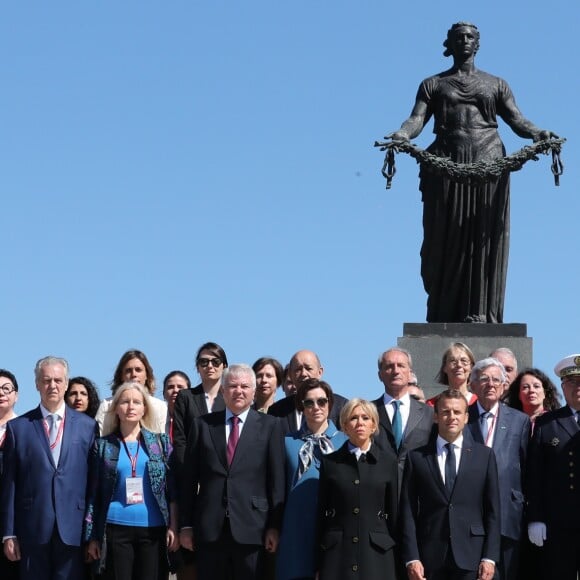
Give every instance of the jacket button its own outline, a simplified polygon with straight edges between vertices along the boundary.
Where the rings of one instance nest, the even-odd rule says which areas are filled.
[[[356,564],[352,566],[352,570],[356,572],[358,569],[358,564],[357,566]]]
[[[354,515],[355,514],[358,514],[359,512],[360,511],[358,507],[355,507],[353,510]]]
[[[352,542],[354,543],[358,543],[359,542],[359,538],[355,536],[355,537],[352,538]]]
[[[358,485],[360,483],[359,479],[355,479],[353,483],[356,485]]]

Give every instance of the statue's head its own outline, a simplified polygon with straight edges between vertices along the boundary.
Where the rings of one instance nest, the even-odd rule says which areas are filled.
[[[446,40],[444,41],[443,45],[446,49],[443,54],[447,57],[453,54],[452,48],[451,48],[455,40],[455,35],[458,29],[465,28],[470,28],[474,34],[476,42],[475,47],[475,54],[479,50],[480,42],[480,34],[478,30],[476,25],[468,22],[460,21],[461,22],[454,23],[448,31]]]

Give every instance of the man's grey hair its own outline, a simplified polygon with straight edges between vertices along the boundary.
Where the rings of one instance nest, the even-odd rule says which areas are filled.
[[[390,352],[399,352],[405,355],[408,359],[409,367],[411,368],[413,367],[412,362],[412,358],[411,353],[407,350],[401,347],[396,346],[388,349],[380,354],[378,358],[378,369],[381,370],[382,359],[384,355]]]
[[[69,366],[67,361],[63,358],[52,356],[47,356],[38,360],[35,366],[34,372],[35,378],[35,382],[38,384],[42,374],[42,369],[46,366],[59,365],[63,366],[65,373],[65,381],[68,382],[69,370]]]
[[[470,376],[470,382],[475,381],[479,379],[480,374],[488,368],[493,367],[497,367],[501,372],[502,381],[505,383],[508,379],[505,369],[502,363],[498,360],[492,357],[489,357],[484,359],[477,361],[473,367]]]
[[[240,363],[238,364],[233,364],[224,369],[221,379],[222,386],[224,385],[229,377],[249,376],[253,390],[256,388],[256,377],[252,367],[244,363]]]
[[[495,358],[495,355],[499,353],[500,354],[504,354],[513,358],[516,363],[516,368],[517,366],[517,358],[514,352],[510,349],[506,347],[501,347],[492,351],[489,355],[489,357],[491,357]]]

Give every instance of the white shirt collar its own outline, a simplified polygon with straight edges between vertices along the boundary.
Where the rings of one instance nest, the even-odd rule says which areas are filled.
[[[396,399],[402,402],[400,403],[403,405],[409,406],[410,404],[410,396],[408,392],[402,396],[398,399]],[[385,392],[383,398],[385,406],[388,406],[392,401],[396,400],[394,397]]]
[[[490,414],[491,412],[491,415],[496,416],[498,411],[499,405],[499,403],[495,403],[489,411]],[[479,401],[479,400],[475,403],[477,404],[478,412],[478,416],[481,416],[481,414],[487,412],[481,405]]]
[[[441,455],[446,446],[449,442],[443,438],[439,434],[436,441],[437,451],[437,455]],[[451,443],[457,448],[461,449],[463,444],[463,435],[461,434],[456,440]]]
[[[59,408],[53,413],[52,413],[48,410],[41,404],[40,405],[40,409],[44,420],[48,415],[53,414],[57,415],[60,419],[63,419],[65,415],[66,404],[63,402]]]
[[[239,419],[241,423],[245,423],[246,421],[247,416],[249,412],[250,408],[248,408],[243,412],[236,416],[239,418]],[[226,408],[225,420],[227,424],[234,415],[230,409]]]

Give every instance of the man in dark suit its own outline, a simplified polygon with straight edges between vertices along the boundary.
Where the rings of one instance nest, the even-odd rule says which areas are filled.
[[[233,365],[224,371],[221,386],[226,410],[202,416],[196,420],[189,436],[182,472],[182,482],[180,498],[180,540],[185,549],[198,549],[197,571],[199,580],[254,580],[260,571],[260,554],[262,548],[272,553],[277,549],[285,492],[284,453],[283,433],[280,422],[274,418],[251,409],[256,387],[255,373],[246,365]]]
[[[580,360],[580,354],[573,354],[561,360],[554,369],[557,376],[561,377],[561,384],[566,403],[563,407],[544,414],[537,418],[529,451],[527,484],[528,496],[528,535],[531,542],[542,548],[543,579],[548,580],[576,580],[580,571]]]
[[[410,580],[492,580],[500,553],[500,499],[496,465],[493,451],[481,444],[472,442],[471,437],[463,437],[463,430],[468,420],[467,403],[461,391],[450,389],[442,393],[435,404],[435,420],[439,435],[425,446],[409,452],[406,463],[401,500],[401,555]]]
[[[494,450],[498,469],[501,500],[501,553],[497,568],[500,580],[511,580],[517,577],[517,573],[525,504],[523,492],[527,450],[530,430],[530,422],[527,415],[500,403],[508,378],[502,363],[492,357],[477,361],[471,372],[470,381],[471,388],[478,398],[476,402],[470,406],[468,428],[475,442],[484,444]]]
[[[397,347],[393,347],[383,353],[378,360],[378,379],[384,384],[385,393],[373,402],[377,408],[379,416],[380,430],[376,438],[376,442],[378,446],[388,451],[392,451],[397,455],[399,467],[399,494],[406,457],[409,451],[427,443],[433,430],[433,412],[432,408],[412,398],[408,392],[412,371],[412,361],[411,354],[405,350]]]
[[[38,361],[35,369],[36,387],[40,394],[40,406],[13,420],[7,426],[0,500],[0,524],[6,558],[20,562],[21,577],[37,580],[63,580],[82,577],[81,539],[85,505],[88,457],[97,429],[96,421],[65,406],[64,397],[68,381],[68,364],[63,358],[47,357]]]
[[[317,354],[312,351],[306,350],[302,350],[293,355],[289,364],[289,375],[296,389],[306,380],[312,378],[319,379],[322,377],[324,370]],[[291,433],[296,431],[300,428],[302,419],[302,414],[296,407],[296,394],[291,394],[270,406],[268,410],[268,414],[280,419],[285,433]],[[340,427],[340,412],[347,401],[345,397],[333,392],[334,402],[330,415],[330,418],[339,429]]]

